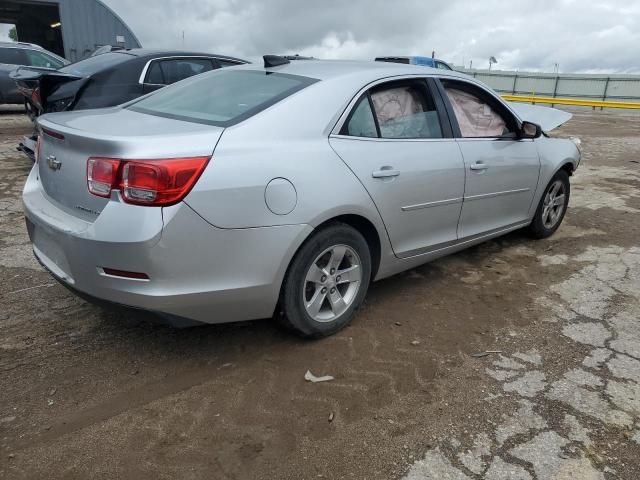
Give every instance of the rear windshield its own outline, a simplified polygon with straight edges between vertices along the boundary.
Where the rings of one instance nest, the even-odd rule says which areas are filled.
[[[286,74],[253,70],[228,70],[224,69],[196,76],[162,89],[150,96],[144,98],[128,107],[132,110],[159,116],[226,127],[244,120],[313,83],[318,80],[312,78]]]
[[[106,69],[135,58],[134,56],[129,54],[116,52],[109,52],[84,59],[61,68],[59,71],[65,73],[76,75],[86,76],[91,75],[99,71]]]

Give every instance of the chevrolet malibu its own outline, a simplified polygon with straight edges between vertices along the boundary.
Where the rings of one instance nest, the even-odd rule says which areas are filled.
[[[25,184],[23,199],[27,225],[35,256],[56,279],[83,297],[148,310],[178,322],[214,323],[275,317],[302,336],[317,337],[332,334],[348,324],[363,301],[371,281],[378,280],[522,227],[536,239],[552,236],[564,218],[570,195],[569,178],[580,163],[576,141],[548,137],[547,132],[567,120],[571,115],[550,108],[507,104],[481,83],[460,73],[417,66],[375,62],[295,61],[267,55],[264,66],[247,65],[201,74],[119,107],[44,115],[38,121],[40,131],[37,160]]]

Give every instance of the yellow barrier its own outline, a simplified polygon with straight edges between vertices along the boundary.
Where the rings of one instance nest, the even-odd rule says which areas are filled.
[[[607,108],[640,109],[640,102],[628,102],[606,101],[568,98],[554,97],[533,96],[511,95],[501,95],[505,100],[510,101],[532,103],[549,104],[568,105]]]

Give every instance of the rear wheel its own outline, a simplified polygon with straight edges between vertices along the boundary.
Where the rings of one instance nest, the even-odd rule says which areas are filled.
[[[279,321],[303,337],[321,337],[333,334],[350,323],[367,292],[371,274],[371,255],[366,240],[359,232],[346,224],[336,223],[320,230],[304,243],[294,258],[288,270],[281,293]]]
[[[535,238],[540,239],[549,237],[558,229],[565,215],[568,206],[570,193],[570,187],[569,176],[565,170],[560,170],[554,176],[549,183],[540,201],[532,222],[528,228],[531,235]]]

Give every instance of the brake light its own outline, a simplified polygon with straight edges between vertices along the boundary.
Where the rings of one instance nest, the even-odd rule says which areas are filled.
[[[113,190],[120,190],[123,200],[127,203],[140,205],[159,206],[165,206],[177,203],[183,199],[191,189],[208,163],[210,157],[200,157],[154,160],[125,160],[109,158],[97,158],[93,157],[88,160],[87,167],[87,179],[89,192],[98,196],[109,198]]]
[[[87,182],[89,192],[95,195],[107,198],[111,196],[111,190],[118,187],[118,173],[121,160],[108,158],[90,158],[87,163]]]
[[[31,101],[37,108],[41,109],[42,107],[41,103],[40,90],[39,88],[36,88],[31,91]]]

